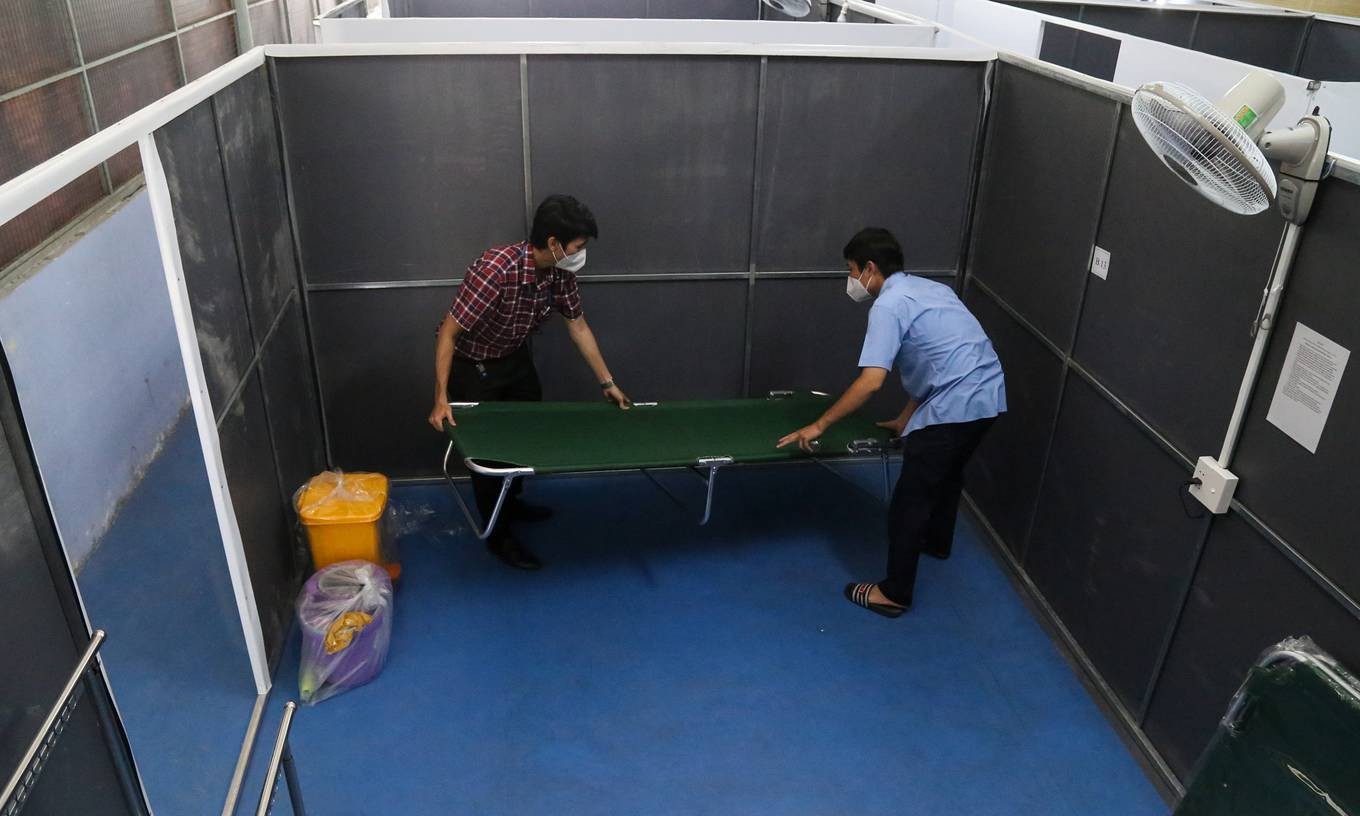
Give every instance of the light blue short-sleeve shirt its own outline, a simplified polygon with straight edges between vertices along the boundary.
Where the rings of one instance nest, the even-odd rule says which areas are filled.
[[[904,390],[918,402],[918,407],[904,429],[903,435],[933,425],[968,422],[997,416],[1006,410],[1005,384],[1001,364],[985,331],[949,286],[917,276],[897,273],[888,277],[870,310],[867,331],[859,363],[860,367],[876,367],[891,370],[896,364]]]

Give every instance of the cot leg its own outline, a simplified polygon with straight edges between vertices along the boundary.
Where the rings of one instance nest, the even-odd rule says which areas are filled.
[[[706,484],[706,497],[704,513],[700,521],[701,526],[706,525],[710,519],[712,510],[714,492],[718,471],[721,466],[732,462],[731,457],[708,457],[698,460],[698,467],[707,467],[707,476],[704,480]]]
[[[706,501],[703,516],[700,522],[701,526],[706,525],[710,519],[712,509],[714,490],[718,470],[718,466],[710,466],[706,482],[707,487],[706,494]]]
[[[881,454],[881,461],[883,481],[883,494],[885,503],[891,503],[892,489],[890,477],[889,458],[886,448]]]
[[[475,516],[464,499],[455,481],[449,472],[449,463],[453,450],[453,444],[449,443],[443,463],[443,471],[446,479],[469,525],[479,540],[486,540],[494,529],[514,480],[514,475],[503,476],[501,487],[496,504],[490,517],[487,521],[484,529],[480,529]]]

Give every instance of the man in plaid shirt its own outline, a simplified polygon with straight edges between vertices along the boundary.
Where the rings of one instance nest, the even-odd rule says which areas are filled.
[[[434,406],[428,422],[442,434],[444,422],[454,423],[448,400],[461,402],[542,400],[541,388],[527,340],[530,332],[549,319],[554,309],[565,317],[571,339],[597,378],[605,398],[624,409],[632,404],[614,382],[584,315],[575,273],[585,265],[587,241],[598,236],[596,221],[589,209],[571,196],[553,195],[544,200],[536,211],[529,241],[489,249],[468,268],[454,301],[439,328],[436,349]],[[509,533],[509,525],[499,523],[487,541],[488,549],[507,564],[520,569],[538,569],[542,562]],[[473,475],[472,481],[482,518],[489,519],[499,494],[499,480]],[[524,503],[515,494],[501,511],[506,521],[533,521],[546,519],[552,511]]]

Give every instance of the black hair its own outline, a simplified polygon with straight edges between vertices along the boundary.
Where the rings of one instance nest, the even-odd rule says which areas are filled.
[[[572,196],[556,194],[548,196],[538,207],[535,213],[530,238],[532,244],[537,248],[546,249],[549,237],[556,237],[564,248],[573,241],[581,237],[598,238],[598,230],[595,218],[591,210]]]
[[[885,277],[903,269],[904,261],[901,245],[887,228],[868,227],[857,232],[843,248],[843,258],[852,261],[862,270],[868,262],[873,261]]]

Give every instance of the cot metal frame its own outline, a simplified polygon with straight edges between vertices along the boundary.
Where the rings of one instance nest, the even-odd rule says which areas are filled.
[[[1360,705],[1360,687],[1336,661],[1329,655],[1298,641],[1287,641],[1270,649],[1257,660],[1256,667],[1265,669],[1287,664],[1306,666],[1316,671],[1355,702]],[[1235,696],[1222,722],[1224,727],[1235,732],[1242,726],[1245,713],[1251,698],[1244,683]]]
[[[469,456],[461,460],[470,472],[477,475],[502,479],[497,499],[490,517],[482,525],[464,498],[450,467],[456,446],[450,438],[443,460],[443,474],[470,528],[479,540],[488,540],[503,512],[505,504],[516,479],[537,475],[535,468],[520,466],[499,467],[482,463]],[[845,477],[829,465],[828,458],[838,461],[860,460],[867,456],[877,454],[881,460],[885,502],[890,493],[889,458],[894,440],[854,439],[847,444],[845,456],[827,457],[816,456],[812,459],[838,477]],[[705,503],[698,525],[705,526],[711,520],[718,474],[721,468],[736,465],[735,459],[729,455],[705,455],[697,458],[694,463],[684,468],[699,477],[705,483]],[[666,468],[620,468],[618,472],[639,471],[683,510],[689,511],[686,503],[670,489],[657,479],[653,471]],[[766,400],[780,399],[794,395],[794,391],[769,391]],[[479,402],[449,402],[450,408],[475,408]],[[659,406],[657,402],[632,402],[633,410]],[[824,392],[810,392],[825,397]],[[813,441],[814,451],[820,446]]]

